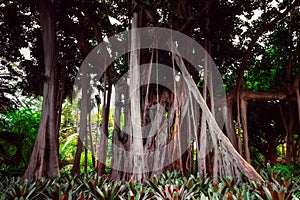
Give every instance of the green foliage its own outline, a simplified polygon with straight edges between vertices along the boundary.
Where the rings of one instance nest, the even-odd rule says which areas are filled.
[[[4,125],[0,130],[3,132],[4,131],[9,131],[9,132],[21,135],[23,134],[27,134],[32,137],[35,138],[36,131],[39,123],[40,117],[40,112],[36,110],[34,110],[30,108],[22,108],[20,109],[15,109],[10,111],[6,114],[1,114],[0,116],[3,121]]]
[[[61,115],[61,124],[59,134],[59,159],[61,171],[61,173],[69,173],[72,167],[78,139],[78,136],[76,124],[76,113],[74,113],[75,108],[76,104],[72,104],[68,99],[67,98],[63,104]]]
[[[133,181],[127,182],[114,181],[104,177],[100,177],[95,173],[77,175],[73,177],[69,175],[65,175],[52,179],[46,179],[44,178],[33,181],[24,180],[20,178],[15,178],[1,177],[0,187],[1,193],[0,199],[93,199],[120,199],[124,200],[157,199],[211,199],[271,199],[276,199],[280,200],[289,199],[297,199],[300,189],[300,182],[287,180],[275,173],[270,173],[265,171],[261,173],[266,182],[252,181],[248,181],[243,183],[239,183],[229,177],[221,179],[218,183],[209,178],[205,179],[199,174],[183,177],[177,172],[172,173],[168,172],[159,176],[154,176],[147,182],[137,182]]]
[[[29,161],[30,157],[38,130],[40,118],[40,112],[36,106],[29,108],[30,107],[11,110],[5,114],[0,114],[0,145],[1,143],[0,152],[0,160],[1,158],[0,170],[4,173],[12,173],[16,175],[21,175]]]
[[[292,165],[288,166],[284,164],[275,164],[273,168],[266,169],[269,173],[273,173],[278,174],[285,179],[289,179],[294,180],[300,182],[300,165]]]
[[[246,84],[248,89],[255,92],[261,91],[259,92],[275,92],[274,89],[277,88],[273,86],[275,85],[279,86],[278,83],[278,81],[276,81],[276,76],[277,74],[276,69],[258,69],[254,67],[254,68],[251,73],[250,71],[245,72],[245,75],[247,79]]]

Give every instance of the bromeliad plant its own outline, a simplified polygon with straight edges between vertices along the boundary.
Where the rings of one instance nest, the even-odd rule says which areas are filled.
[[[75,199],[97,199],[101,200],[108,199],[134,200],[163,199],[173,200],[188,199],[199,199],[208,200],[221,199],[228,200],[233,199],[238,199],[283,200],[295,200],[300,198],[300,181],[287,180],[275,173],[270,173],[262,172],[265,182],[253,181],[246,181],[242,183],[235,180],[229,177],[223,178],[216,182],[209,178],[204,178],[199,174],[186,177],[177,172],[174,173],[168,172],[159,176],[154,176],[147,182],[125,182],[115,181],[99,176],[95,173],[75,175],[77,176],[65,175],[52,179],[43,178],[35,181],[24,180],[20,178],[10,177],[1,177],[0,188],[1,194],[0,199],[58,199],[62,200]]]

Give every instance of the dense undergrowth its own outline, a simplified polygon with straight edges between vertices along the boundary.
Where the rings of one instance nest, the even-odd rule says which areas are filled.
[[[187,177],[181,175],[177,172],[163,174],[152,178],[148,181],[143,183],[133,181],[129,182],[119,182],[110,180],[107,178],[97,176],[95,173],[83,174],[74,177],[66,174],[54,179],[49,179],[43,178],[36,181],[32,181],[24,180],[19,177],[1,177],[0,187],[1,195],[1,199],[58,199],[62,200],[85,199],[124,199],[128,200],[149,199],[183,199],[181,200],[190,199],[216,199],[243,199],[248,200],[252,199],[271,200],[296,199],[300,199],[300,179],[296,180],[286,179],[276,173],[268,171],[262,171],[261,174],[266,182],[252,181],[238,182],[231,178],[225,178],[215,183],[209,178],[204,179],[201,175],[191,175]]]

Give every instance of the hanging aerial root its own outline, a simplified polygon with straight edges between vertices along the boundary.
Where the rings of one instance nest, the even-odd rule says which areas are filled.
[[[300,78],[300,74],[299,72],[295,78],[294,84],[294,88],[296,92],[297,97],[298,113],[298,119],[300,123],[300,97],[299,86]]]
[[[175,59],[178,66],[181,71],[183,78],[196,101],[200,106],[204,114],[208,124],[210,137],[212,138],[212,143],[215,147],[214,151],[216,151],[215,155],[217,158],[215,165],[224,165],[226,162],[225,166],[218,167],[214,166],[214,170],[219,170],[216,172],[214,172],[214,176],[220,175],[225,176],[230,176],[235,178],[239,178],[237,171],[237,169],[249,179],[252,180],[258,180],[263,181],[262,177],[258,174],[252,166],[242,158],[242,156],[238,153],[229,140],[223,133],[209,109],[207,105],[197,87],[195,83],[188,72],[184,63],[178,51],[175,46],[172,42],[168,44],[170,48],[171,52],[175,52]],[[224,168],[227,170],[219,171]]]

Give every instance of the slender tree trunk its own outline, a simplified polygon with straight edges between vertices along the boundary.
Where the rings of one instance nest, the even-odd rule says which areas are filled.
[[[295,91],[296,91],[297,102],[298,110],[298,121],[300,124],[300,93],[299,88],[300,78],[300,74],[299,72],[295,78],[293,86]]]
[[[85,136],[85,140],[84,155],[84,172],[87,173],[88,163],[88,148],[87,150],[88,142],[88,131]]]
[[[109,125],[109,120],[110,104],[112,88],[112,86],[109,80],[108,79],[107,91],[105,88],[104,92],[107,93],[103,96],[105,96],[103,104],[102,115],[102,122],[100,143],[98,150],[99,154],[98,169],[98,173],[99,175],[103,175],[105,173],[107,154],[108,147]],[[105,82],[105,86],[106,88],[106,84]]]
[[[237,141],[235,130],[233,123],[232,106],[233,105],[226,105],[222,107],[222,112],[224,121],[227,134],[227,136],[231,142],[234,147],[238,150]]]
[[[119,140],[119,139],[121,132],[121,94],[122,94],[118,87],[115,87],[115,104],[114,123],[114,130],[112,138],[112,155],[111,168],[110,175],[111,173],[111,178],[115,180],[120,180],[121,176],[120,178],[119,171],[116,169],[121,169],[121,151],[118,149],[121,148],[121,143]]]
[[[242,99],[241,102],[241,112],[243,131],[244,140],[244,144],[245,158],[248,163],[250,163],[250,159],[249,144],[248,132],[247,123],[247,101]]]
[[[57,123],[58,119],[58,101],[57,92],[58,88],[57,77],[58,66],[57,65],[56,34],[56,27],[54,9],[54,3],[49,0],[38,1],[38,6],[40,14],[40,22],[42,31],[43,47],[44,54],[45,74],[46,79],[43,88],[43,97],[42,114],[38,134],[28,167],[23,177],[30,179],[34,179],[44,177],[52,177],[59,176],[58,149],[58,132],[59,128]]]
[[[286,138],[287,136],[286,141],[287,139],[286,144],[286,163],[287,165],[291,165],[292,163],[292,153],[293,149],[292,144],[293,140],[292,142],[292,137],[295,123],[295,119],[294,112],[290,111],[289,119],[289,123],[288,128],[286,134]]]
[[[131,117],[132,131],[132,143],[130,147],[132,156],[132,163],[133,179],[138,180],[142,180],[144,177],[144,159],[143,154],[144,150],[142,137],[143,138],[141,126],[141,116],[140,93],[140,64],[139,33],[135,29],[138,25],[138,14],[134,12],[134,16],[132,21],[131,44],[130,65],[130,102]]]
[[[89,77],[86,70],[87,67],[83,67],[82,78],[82,90],[80,102],[80,116],[79,129],[79,133],[75,156],[73,164],[72,175],[79,174],[80,172],[80,164],[81,156],[83,149],[83,141],[87,133],[87,125],[88,105],[88,89]]]
[[[291,139],[292,133],[294,128],[295,120],[294,112],[291,111],[288,113],[284,103],[281,103],[280,105],[280,109],[281,115],[285,129],[286,133],[286,164],[289,165],[291,164],[292,160],[292,143]],[[289,104],[291,103],[293,102],[289,102]]]
[[[95,155],[93,139],[92,134],[92,126],[91,117],[91,113],[89,113],[88,115],[88,119],[89,135],[89,140],[90,148],[92,149],[90,149],[92,156],[92,165],[95,170]]]
[[[267,149],[268,147],[268,152],[267,159],[265,160],[269,160],[269,161],[272,167],[273,166],[274,166],[277,155],[276,157],[276,146],[277,146],[275,141],[273,137],[273,139],[271,138],[268,143]]]

